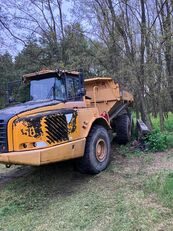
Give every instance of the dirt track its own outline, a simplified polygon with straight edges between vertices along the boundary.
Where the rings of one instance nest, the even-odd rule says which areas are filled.
[[[13,166],[10,168],[6,168],[5,166],[1,166],[0,171],[0,189],[2,189],[5,184],[17,178],[23,177],[29,175],[30,173],[31,175],[34,170],[34,168],[27,166]]]
[[[127,172],[128,171],[137,172],[143,169],[143,172],[144,171],[149,174],[157,171],[166,169],[169,170],[173,170],[173,164],[170,160],[173,156],[173,149],[170,150],[166,152],[160,152],[153,154],[148,154],[148,157],[152,156],[152,161],[149,161],[149,163],[146,163],[146,155],[144,160],[143,156],[138,157],[134,157],[129,159],[119,153],[118,154],[114,147],[113,148],[113,152],[115,152],[115,150],[117,154],[114,153],[112,160],[112,164],[118,165],[122,171],[123,168],[123,173]],[[42,169],[43,171],[48,169],[50,171],[53,165],[57,170],[58,168],[58,172],[61,173],[65,172],[69,166],[74,174],[72,165],[69,160],[68,162],[54,164],[52,165],[39,167],[21,166],[12,166],[9,168],[7,168],[3,165],[0,166],[0,189],[2,189],[5,184],[19,178],[24,177],[31,175],[35,172],[39,171]],[[120,174],[121,176],[121,172],[119,172]]]

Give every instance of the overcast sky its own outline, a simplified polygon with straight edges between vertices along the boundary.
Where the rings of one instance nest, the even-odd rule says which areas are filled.
[[[13,38],[8,31],[1,31],[0,38],[0,52],[1,54],[7,52],[9,52],[14,58],[17,54],[17,53],[21,51],[23,47],[24,46],[22,42]],[[71,16],[70,11],[71,4],[70,1],[64,1],[63,4],[63,14],[66,15],[66,20],[70,22],[72,20]],[[16,33],[20,33],[20,31],[19,31]],[[2,6],[3,2],[2,3],[0,7]],[[2,0],[0,0],[1,3]]]

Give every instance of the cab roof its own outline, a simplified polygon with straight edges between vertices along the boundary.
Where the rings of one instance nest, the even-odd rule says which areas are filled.
[[[112,78],[110,77],[94,77],[96,78],[92,78],[86,79],[85,80],[84,79],[85,83],[97,82],[104,81],[110,81],[111,80],[112,82]]]
[[[31,73],[23,75],[23,77],[22,77],[24,81],[28,81],[33,79],[37,79],[38,78],[39,80],[39,77],[43,77],[46,78],[46,77],[50,77],[51,74],[55,74],[61,76],[63,74],[69,74],[75,76],[79,76],[80,72],[75,71],[59,70],[43,69],[43,70],[36,72]]]

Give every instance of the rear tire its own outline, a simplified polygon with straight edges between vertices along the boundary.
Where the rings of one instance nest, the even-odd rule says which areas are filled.
[[[95,125],[91,130],[87,138],[86,143],[84,156],[77,161],[76,164],[76,169],[82,173],[84,173],[97,174],[105,169],[109,165],[110,159],[110,139],[107,131],[104,127],[99,125]]]
[[[124,114],[118,117],[117,118],[115,124],[116,122],[116,142],[121,145],[121,144],[125,144],[124,145],[128,143],[129,142],[131,138],[131,134],[132,126],[129,116],[126,114]]]

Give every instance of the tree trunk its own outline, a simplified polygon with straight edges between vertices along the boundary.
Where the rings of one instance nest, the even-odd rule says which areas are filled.
[[[160,126],[160,130],[163,131],[164,129],[164,119],[162,107],[160,99],[159,100],[159,106],[158,104],[159,108],[159,118]]]

